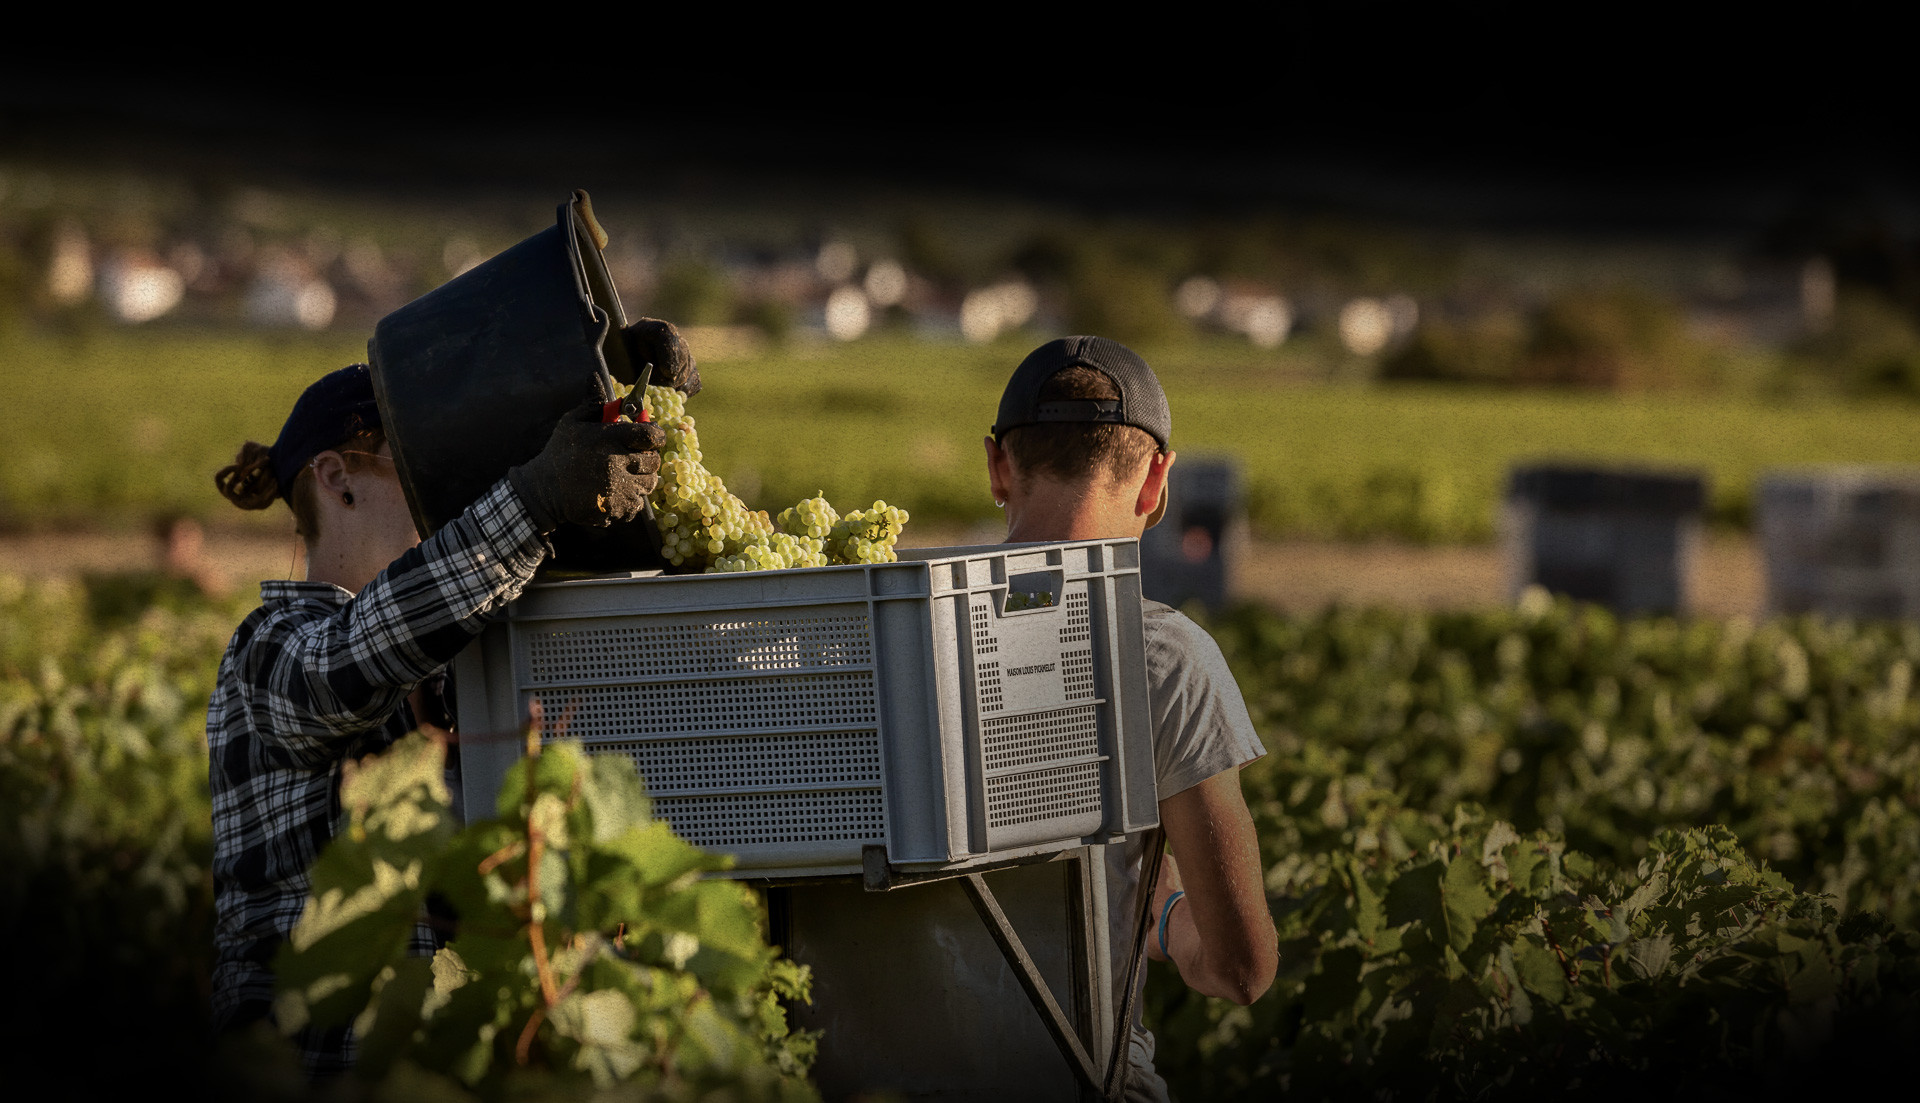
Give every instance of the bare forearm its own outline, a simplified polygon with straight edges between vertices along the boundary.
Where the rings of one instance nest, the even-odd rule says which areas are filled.
[[[1245,1004],[1255,1000],[1271,986],[1278,964],[1277,937],[1265,897],[1257,840],[1250,816],[1239,793],[1237,772],[1228,772],[1162,801],[1160,807],[1172,853],[1165,858],[1154,898],[1156,922],[1165,915],[1165,956],[1172,960],[1189,986],[1207,995]],[[1167,913],[1167,902],[1177,890],[1184,892]],[[1159,958],[1159,933],[1156,928],[1153,948]]]
[[[1272,983],[1277,967],[1277,937],[1271,923],[1242,923],[1230,905],[1223,908],[1221,900],[1196,899],[1190,890],[1175,903],[1167,925],[1167,952],[1186,983],[1203,994],[1245,1005],[1260,997]],[[1211,939],[1202,934],[1203,926],[1214,933]],[[1208,911],[1217,913],[1206,923]]]

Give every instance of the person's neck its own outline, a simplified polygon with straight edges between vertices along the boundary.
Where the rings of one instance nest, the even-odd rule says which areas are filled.
[[[374,579],[386,563],[370,566],[364,562],[364,548],[355,546],[344,540],[330,540],[323,537],[307,548],[307,580],[333,584],[355,595]]]
[[[1139,537],[1144,530],[1144,519],[1136,515],[1124,495],[1101,494],[1084,486],[1034,478],[1007,503],[1007,542],[1042,542]]]
[[[411,543],[398,540],[391,531],[381,528],[380,519],[370,510],[327,509],[321,520],[321,536],[309,546],[307,578],[311,581],[331,583],[356,595],[375,579]]]

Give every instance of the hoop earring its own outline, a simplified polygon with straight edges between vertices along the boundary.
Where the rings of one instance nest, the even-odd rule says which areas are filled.
[[[342,493],[342,501],[346,506],[351,507],[354,503],[354,498],[350,491],[347,491]]]
[[[1006,504],[1005,501],[999,499],[995,499],[995,504],[997,508],[1003,508],[1004,510]]]

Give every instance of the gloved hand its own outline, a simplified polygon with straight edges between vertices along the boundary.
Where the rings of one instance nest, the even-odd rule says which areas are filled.
[[[648,494],[658,485],[659,451],[666,438],[659,426],[648,423],[601,423],[602,404],[591,402],[568,412],[557,424],[544,450],[532,459],[510,470],[509,478],[541,533],[550,532],[564,522],[600,528],[617,521],[630,521],[642,512]]]
[[[622,331],[630,359],[636,368],[648,362],[654,365],[650,385],[672,387],[691,397],[701,390],[701,380],[695,361],[687,344],[672,324],[662,320],[642,318],[626,326]]]

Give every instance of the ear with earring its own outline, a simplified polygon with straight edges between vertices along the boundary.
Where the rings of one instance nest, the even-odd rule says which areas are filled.
[[[349,507],[353,506],[354,500],[351,491],[343,491],[342,496],[343,504]]]
[[[994,502],[996,507],[1004,509],[1006,504],[1005,501],[996,498]]]

